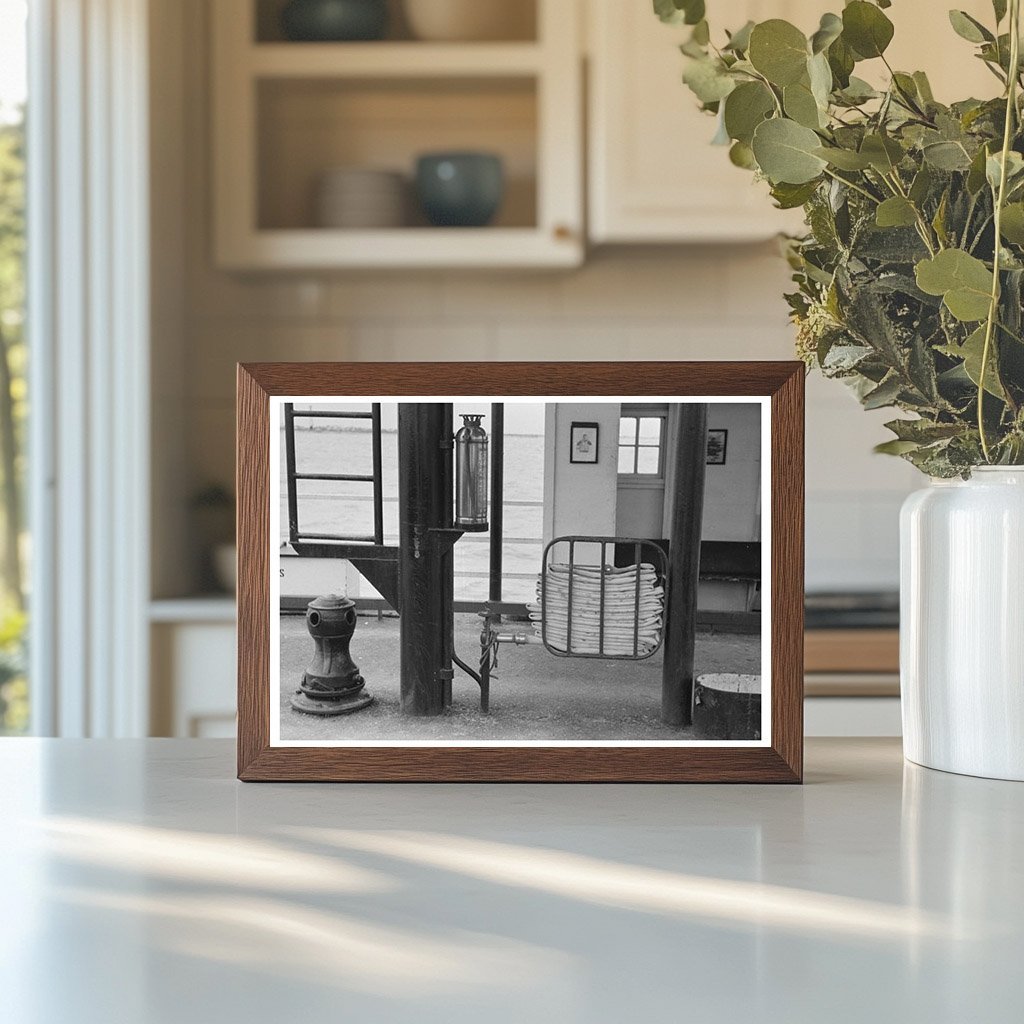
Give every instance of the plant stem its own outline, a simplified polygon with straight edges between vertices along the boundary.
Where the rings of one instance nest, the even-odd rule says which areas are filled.
[[[894,189],[898,196],[906,200],[912,208],[917,222],[917,232],[933,258],[937,253],[932,243],[931,229],[923,215],[916,205],[911,201],[898,176],[898,172],[894,168],[891,175],[882,175],[883,179]],[[934,241],[942,248],[941,241],[937,236]]]
[[[992,456],[984,420],[984,404],[986,377],[992,352],[993,337],[998,316],[1001,264],[1002,216],[1005,201],[1008,169],[1008,156],[1011,148],[1016,111],[1016,105],[1020,56],[1020,43],[1019,32],[1020,0],[1010,0],[1010,71],[1007,84],[1006,111],[998,189],[995,199],[994,222],[994,251],[991,295],[979,376],[978,395],[978,412],[979,434],[985,461],[991,464]]]
[[[880,201],[879,199],[857,184],[839,176],[826,167],[824,173],[834,180],[852,189],[867,198],[877,206]]]

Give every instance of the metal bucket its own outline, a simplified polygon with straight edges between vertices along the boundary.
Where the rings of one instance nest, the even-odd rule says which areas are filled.
[[[723,674],[708,674],[697,677],[694,692],[693,725],[695,738],[707,740],[756,740],[761,738],[761,677],[757,675]]]

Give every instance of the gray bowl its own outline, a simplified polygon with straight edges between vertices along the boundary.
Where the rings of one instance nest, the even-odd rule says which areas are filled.
[[[416,188],[421,205],[428,219],[433,226],[478,227],[488,225],[496,214],[504,196],[504,174],[502,159],[494,154],[478,152],[446,152],[426,154],[418,159],[416,173]]]
[[[281,23],[285,38],[294,41],[368,41],[382,38],[387,28],[388,16],[387,0],[291,0],[281,12]]]

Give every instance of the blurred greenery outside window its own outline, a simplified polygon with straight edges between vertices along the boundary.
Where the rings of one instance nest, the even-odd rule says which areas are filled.
[[[29,725],[29,690],[27,674],[27,634],[26,591],[28,544],[25,491],[26,463],[25,453],[28,398],[26,381],[27,355],[25,336],[25,49],[25,0],[0,0],[0,735],[25,733]]]

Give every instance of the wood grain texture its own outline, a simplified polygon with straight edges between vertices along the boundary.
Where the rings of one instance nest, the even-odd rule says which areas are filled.
[[[803,746],[803,440],[804,366],[797,362],[743,362],[547,363],[283,363],[238,366],[238,461],[237,472],[239,561],[238,666],[238,776],[245,781],[688,782],[801,782]],[[344,397],[447,396],[453,393],[499,399],[504,396],[771,396],[772,613],[771,618],[772,698],[772,747],[458,747],[271,747],[269,740],[270,665],[269,660],[269,396]]]

